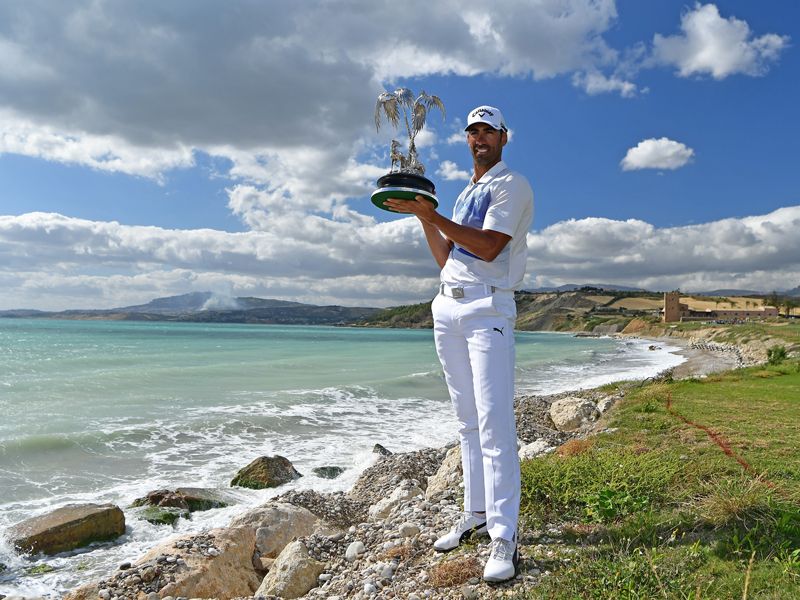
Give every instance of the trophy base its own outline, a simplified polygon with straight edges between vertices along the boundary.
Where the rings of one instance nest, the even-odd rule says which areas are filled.
[[[438,200],[435,195],[429,193],[418,189],[401,187],[388,187],[381,188],[373,192],[371,196],[371,200],[373,204],[382,209],[391,212],[402,214],[384,205],[385,201],[391,198],[405,200],[412,200],[418,195],[423,197],[432,203],[435,209],[438,205]]]
[[[374,205],[384,210],[395,213],[399,212],[385,206],[384,202],[391,198],[405,200],[410,200],[420,195],[433,204],[434,208],[438,207],[438,200],[435,195],[435,189],[433,183],[423,176],[406,173],[390,173],[379,178],[377,182],[379,187],[371,194],[371,200]]]

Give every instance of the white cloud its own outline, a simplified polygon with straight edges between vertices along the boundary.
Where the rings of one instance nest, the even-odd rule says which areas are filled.
[[[250,295],[296,300],[316,304],[387,305],[422,301],[432,296],[438,274],[416,220],[408,217],[380,224],[369,220],[346,222],[284,210],[278,205],[269,208],[269,226],[262,231],[231,233],[212,230],[172,230],[84,220],[47,213],[0,217],[0,308],[105,308],[147,301],[158,296],[209,290],[231,295]],[[530,281],[552,284],[599,282],[659,289],[705,289],[737,287],[767,290],[786,288],[788,283],[800,280],[800,205],[759,216],[722,220],[688,227],[658,228],[644,221],[590,218],[560,222],[528,236]],[[244,202],[259,191],[242,187],[232,193],[232,200]]]
[[[122,173],[149,178],[161,182],[165,172],[178,168],[187,168],[195,165],[191,148],[179,145],[173,148],[161,147],[138,147],[117,136],[87,134],[83,132],[59,130],[18,117],[7,111],[0,111],[0,154],[11,153],[35,157],[64,164],[85,166],[97,170]]]
[[[763,75],[789,45],[789,37],[770,33],[755,38],[748,23],[735,17],[723,18],[716,5],[696,3],[694,9],[686,12],[681,18],[681,33],[669,36],[655,35],[653,42],[653,59],[656,63],[676,66],[681,77],[696,75],[710,75],[715,79],[720,80],[734,74]]]
[[[595,95],[612,92],[617,92],[624,98],[630,98],[636,96],[639,90],[635,84],[615,76],[608,77],[598,71],[595,70],[587,72],[578,72],[573,75],[572,82],[574,86],[583,89],[588,95]]]
[[[625,171],[645,169],[666,169],[673,170],[684,166],[694,157],[694,150],[679,142],[663,137],[658,139],[652,138],[641,141],[636,146],[629,149],[621,162],[622,169]]]
[[[449,136],[446,141],[448,145],[465,144],[466,137],[464,131],[456,131]]]
[[[457,164],[453,161],[445,160],[440,165],[436,174],[446,180],[462,180],[467,181],[471,179],[473,173],[467,172],[469,171],[459,169]]]
[[[716,287],[747,287],[764,290],[785,289],[788,283],[800,279],[800,239],[794,231],[800,225],[800,206],[781,208],[766,215],[716,221],[699,225],[660,229],[639,220],[616,221],[608,219],[592,218],[560,222],[536,234],[529,234],[530,271],[555,284],[592,281],[644,287],[650,289],[712,289]]]

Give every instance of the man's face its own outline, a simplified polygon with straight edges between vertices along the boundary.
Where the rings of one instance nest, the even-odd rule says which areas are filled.
[[[501,160],[502,148],[507,142],[507,136],[505,132],[495,129],[489,125],[484,123],[476,123],[467,128],[467,142],[473,157],[475,164],[481,165],[492,166]]]

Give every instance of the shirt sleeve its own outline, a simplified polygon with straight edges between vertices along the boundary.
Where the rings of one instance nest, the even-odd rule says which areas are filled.
[[[518,226],[527,211],[531,210],[533,199],[532,189],[524,177],[517,174],[512,174],[497,185],[492,191],[492,200],[485,217],[483,228],[505,234],[513,237]]]

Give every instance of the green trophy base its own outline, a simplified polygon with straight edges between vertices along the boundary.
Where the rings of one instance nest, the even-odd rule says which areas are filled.
[[[435,195],[435,188],[433,183],[425,177],[412,173],[395,172],[383,176],[377,180],[378,188],[371,194],[371,200],[377,207],[390,212],[399,213],[385,206],[385,201],[390,198],[406,200],[412,200],[418,195],[422,196],[433,204],[434,208],[438,207],[438,200]]]
[[[374,205],[384,210],[400,214],[404,214],[394,210],[384,205],[385,201],[391,198],[406,200],[413,200],[418,194],[433,204],[434,208],[438,207],[438,200],[436,196],[425,191],[413,188],[399,187],[385,187],[374,191],[371,196],[371,200]]]

